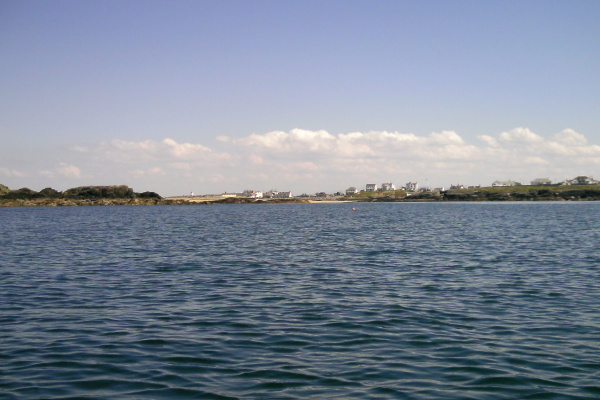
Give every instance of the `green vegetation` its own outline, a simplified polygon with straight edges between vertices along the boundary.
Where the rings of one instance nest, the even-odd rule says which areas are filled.
[[[530,186],[520,185],[522,186],[502,187],[488,187],[457,189],[449,190],[449,192],[475,193],[479,192],[490,193],[530,193],[543,192],[545,191],[555,193],[561,193],[566,191],[579,190],[600,190],[600,185],[560,185],[538,186]]]
[[[129,204],[157,204],[162,200],[161,196],[153,192],[149,192],[137,193],[127,186],[123,185],[117,186],[86,186],[69,189],[64,192],[60,192],[51,188],[46,188],[38,192],[27,188],[23,188],[16,190],[10,190],[5,185],[0,185],[0,206],[56,206],[79,205],[106,205]]]
[[[346,196],[346,199],[358,199],[363,200],[367,199],[384,198],[388,198],[401,199],[406,197],[406,191],[402,190],[386,191],[379,190],[374,192],[362,192],[357,194]]]
[[[275,203],[295,203],[308,202],[308,200],[296,198],[267,200],[237,197],[224,199],[220,198],[199,202],[193,202],[183,198],[174,198],[164,199],[155,192],[149,192],[137,193],[127,186],[86,186],[69,189],[63,192],[50,188],[45,188],[39,192],[26,188],[11,190],[4,185],[0,185],[0,206],[68,206],[91,205],[147,205],[170,204],[231,204],[250,203],[254,204]],[[365,192],[344,197],[343,200],[370,202],[398,202],[493,201],[562,201],[566,200],[577,201],[600,201],[600,185],[582,185],[564,186],[554,185],[549,186],[480,187],[476,188],[454,189],[446,191],[428,191],[408,192],[404,190]]]
[[[11,190],[7,187],[4,185],[0,184],[0,196],[4,195],[10,192]]]
[[[0,184],[0,206],[8,207],[51,206],[88,206],[111,205],[180,205],[203,204],[240,204],[249,203],[254,204],[277,203],[305,203],[309,200],[293,198],[267,200],[237,197],[216,199],[202,202],[192,202],[182,198],[171,198],[164,199],[155,192],[136,193],[126,185],[112,186],[85,186],[69,189],[61,193],[51,188],[46,188],[39,192],[26,188],[11,190]]]
[[[580,185],[564,186],[555,185],[551,186],[523,186],[501,187],[485,187],[448,190],[444,192],[430,191],[406,192],[402,190],[390,191],[364,192],[346,197],[347,200],[380,202],[381,201],[404,201],[408,202],[417,201],[506,201],[567,200],[600,200],[600,185]]]
[[[567,186],[558,185],[554,186],[523,186],[501,187],[492,187],[450,190],[444,193],[443,200],[452,201],[501,201],[505,200],[516,201],[557,200],[600,200],[600,185],[579,185]]]

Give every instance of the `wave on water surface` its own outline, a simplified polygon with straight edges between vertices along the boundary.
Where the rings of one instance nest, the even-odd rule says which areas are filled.
[[[203,207],[140,207],[0,209],[0,247],[3,251],[0,272],[0,397],[8,399],[42,398],[161,399],[191,398],[214,399],[583,399],[600,398],[600,315],[596,309],[600,291],[600,253],[600,203],[455,204],[363,204],[355,212],[346,204],[235,205]]]

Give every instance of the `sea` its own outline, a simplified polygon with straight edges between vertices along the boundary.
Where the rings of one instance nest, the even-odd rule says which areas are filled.
[[[233,204],[229,205],[0,208],[0,399],[592,399],[600,397],[600,202],[486,202],[458,203]]]

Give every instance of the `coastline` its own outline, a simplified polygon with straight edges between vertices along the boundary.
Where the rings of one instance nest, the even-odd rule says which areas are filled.
[[[447,191],[403,192],[373,192],[350,196],[315,198],[258,199],[246,197],[202,196],[176,196],[164,198],[154,192],[137,193],[127,186],[93,186],[74,188],[61,193],[49,188],[36,192],[26,188],[15,190],[6,189],[0,196],[0,207],[53,207],[76,206],[117,206],[184,205],[241,204],[324,204],[378,202],[472,202],[541,201],[600,201],[600,185],[559,186],[547,187],[524,186],[507,188],[452,189]]]
[[[286,201],[278,200],[262,200],[239,198],[233,201],[228,199],[199,201],[192,201],[180,199],[143,200],[137,199],[101,199],[97,200],[83,199],[16,199],[12,200],[0,199],[0,208],[5,207],[53,207],[108,206],[159,206],[170,205],[193,206],[227,204],[345,204],[368,203],[469,203],[496,202],[573,202],[600,201],[600,198],[579,198],[565,199],[560,197],[552,199],[545,198],[529,199],[486,199],[481,200],[475,199],[451,199],[453,200],[407,198],[401,199],[363,199],[327,200],[311,200],[291,199]]]

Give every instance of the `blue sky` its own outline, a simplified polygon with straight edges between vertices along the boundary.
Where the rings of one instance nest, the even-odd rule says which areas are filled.
[[[435,186],[488,184],[497,179],[529,180],[543,176],[559,181],[579,174],[600,176],[600,2],[588,1],[170,1],[4,1],[0,7],[0,182],[12,188],[28,187],[38,190],[50,186],[60,190],[81,185],[129,184],[136,190],[154,190],[164,195],[274,189],[306,192],[342,190],[370,182],[394,182],[397,186],[415,180]]]

